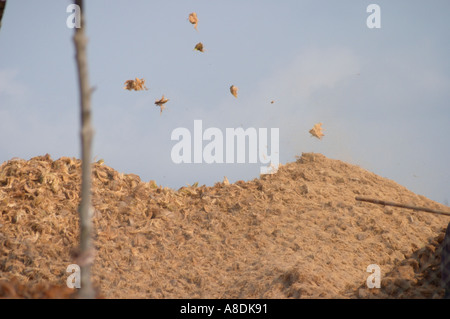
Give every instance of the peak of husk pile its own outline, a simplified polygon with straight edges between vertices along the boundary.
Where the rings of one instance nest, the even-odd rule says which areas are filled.
[[[231,184],[217,183],[212,187],[183,187],[176,191],[156,185],[155,181],[143,182],[137,175],[120,173],[105,165],[93,164],[93,196],[96,257],[92,271],[94,283],[104,298],[304,298],[413,297],[414,287],[421,285],[428,297],[441,297],[443,292],[435,278],[439,274],[436,265],[439,261],[437,252],[449,218],[425,213],[358,202],[354,198],[358,195],[443,210],[447,207],[415,194],[394,182],[355,166],[314,153],[305,153],[295,162],[281,166],[276,174],[263,176],[248,182],[241,181]],[[70,297],[66,287],[67,267],[76,262],[79,229],[77,208],[79,203],[81,160],[64,157],[54,161],[47,155],[26,160],[16,159],[5,162],[0,166],[0,296],[9,297],[41,298]],[[382,288],[375,293],[364,288],[368,274],[365,269],[371,264],[378,264],[383,272]],[[424,273],[432,277],[431,286],[423,284]],[[62,287],[57,293],[54,287]],[[41,293],[46,289],[53,293]]]

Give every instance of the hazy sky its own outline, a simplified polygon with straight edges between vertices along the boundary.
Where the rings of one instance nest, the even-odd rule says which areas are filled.
[[[194,120],[202,120],[203,128],[216,127],[225,132],[226,128],[279,128],[279,157],[282,164],[293,161],[303,152],[318,152],[328,157],[349,162],[397,182],[411,190],[442,203],[450,202],[450,20],[450,1],[360,1],[239,0],[217,1],[115,1],[85,1],[86,7],[90,82],[96,89],[92,97],[93,117],[95,128],[93,155],[120,172],[137,174],[145,181],[154,180],[160,185],[176,188],[197,182],[211,186],[226,175],[231,182],[258,177],[261,164],[174,164],[171,158],[171,150],[177,142],[171,140],[171,132],[180,126],[194,132]],[[8,0],[0,34],[0,163],[15,157],[27,159],[48,153],[55,160],[63,156],[80,158],[80,124],[78,91],[72,38],[74,31],[66,26],[68,1],[54,0],[32,1]],[[381,29],[369,29],[366,24],[368,4],[377,3],[381,9]],[[123,89],[124,81],[143,77],[149,90],[136,92]],[[317,122],[323,122],[325,136],[322,140],[312,137],[308,132]],[[155,103],[163,94],[170,99],[161,115]],[[199,17],[198,31],[188,22],[188,14],[195,11]],[[240,88],[237,99],[230,94],[229,87],[233,84]],[[197,42],[204,43],[205,53],[192,50]]]

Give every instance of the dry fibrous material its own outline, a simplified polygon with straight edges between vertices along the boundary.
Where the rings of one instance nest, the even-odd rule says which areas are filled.
[[[165,98],[163,94],[162,97],[160,100],[156,100],[155,102],[155,106],[156,105],[160,107],[160,114],[161,114],[165,107],[165,103],[166,103],[170,100],[166,98]]]
[[[323,135],[324,136],[323,132],[322,123],[318,123],[314,125],[314,126],[309,132],[311,135],[317,137],[318,139],[322,139]]]
[[[129,80],[125,81],[124,86],[125,84],[124,89],[129,90],[134,90],[136,91],[145,90],[143,89],[148,90],[148,89],[145,85],[145,79],[140,79],[136,77],[135,80]]]
[[[157,185],[154,181],[142,181],[138,175],[121,173],[103,163],[92,162],[92,195],[94,235],[96,254],[92,271],[93,281],[105,298],[285,298],[360,298],[368,295],[359,290],[370,274],[366,272],[367,266],[374,263],[380,266],[384,279],[379,294],[392,298],[407,298],[419,294],[424,298],[443,297],[443,290],[439,285],[439,267],[434,266],[437,260],[439,237],[449,217],[410,211],[396,207],[387,208],[355,200],[355,196],[370,196],[438,210],[448,209],[443,205],[416,194],[396,183],[356,166],[315,153],[304,153],[297,161],[280,166],[277,173],[252,180],[229,183],[219,181],[213,186],[192,185],[175,190]],[[0,165],[0,282],[0,297],[46,298],[35,290],[42,284],[49,285],[38,289],[46,290],[54,286],[64,288],[69,275],[65,269],[77,259],[79,226],[77,209],[80,200],[81,160],[65,157],[55,160],[46,155],[27,160],[19,159],[10,160]],[[70,298],[64,290],[50,296]],[[404,267],[406,262],[414,268],[414,274]],[[14,280],[22,287],[6,285]]]
[[[189,14],[189,18],[188,18],[190,23],[194,25],[194,28],[198,31],[197,27],[198,25],[198,18],[196,12],[193,12]]]
[[[22,298],[33,299],[73,299],[77,297],[77,290],[66,287],[62,287],[55,285],[51,285],[43,283],[45,282],[39,284],[34,287],[30,287],[25,284],[21,283],[17,278],[12,278],[10,281],[0,280],[0,298],[5,298],[18,299]]]

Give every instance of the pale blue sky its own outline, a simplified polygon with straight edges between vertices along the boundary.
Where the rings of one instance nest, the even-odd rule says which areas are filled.
[[[227,176],[230,182],[258,177],[261,164],[174,164],[169,156],[175,143],[170,137],[174,128],[185,127],[193,132],[194,119],[202,119],[203,127],[234,128],[280,128],[280,160],[282,164],[293,161],[303,152],[318,152],[328,157],[349,162],[395,181],[415,192],[442,203],[450,202],[450,42],[449,1],[353,1],[245,0],[211,1],[115,1],[86,1],[88,48],[91,85],[96,87],[92,102],[95,131],[93,155],[120,172],[138,174],[144,181],[155,180],[160,185],[176,188],[193,183],[212,185]],[[66,27],[66,8],[70,1],[52,0],[36,1],[8,0],[0,33],[0,163],[16,156],[25,159],[49,153],[54,160],[62,156],[80,157],[78,91],[71,29]],[[377,3],[381,9],[381,29],[370,29],[366,27],[367,5]],[[136,77],[145,78],[148,91],[134,92],[123,90],[123,82]],[[316,122],[323,122],[325,137],[321,140],[311,137],[308,132]],[[163,94],[170,99],[162,115],[153,102]],[[187,20],[189,13],[196,11],[199,18],[198,33]],[[239,96],[236,100],[228,91],[231,83],[239,87]],[[192,49],[197,42],[202,42],[206,50],[203,54]]]

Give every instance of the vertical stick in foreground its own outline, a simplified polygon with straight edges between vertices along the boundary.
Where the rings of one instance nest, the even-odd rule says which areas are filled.
[[[81,201],[79,206],[80,228],[80,253],[77,261],[80,267],[81,273],[81,285],[79,293],[79,298],[94,298],[95,296],[91,281],[91,267],[94,257],[94,253],[92,245],[92,223],[91,219],[93,210],[91,204],[91,150],[93,134],[93,129],[91,123],[91,105],[90,101],[91,89],[89,85],[88,71],[86,49],[87,43],[87,39],[84,32],[85,24],[83,2],[82,0],[75,0],[75,4],[80,7],[81,28],[75,28],[75,33],[73,39],[75,44],[80,93],[81,111],[81,137],[82,159],[82,172]]]

